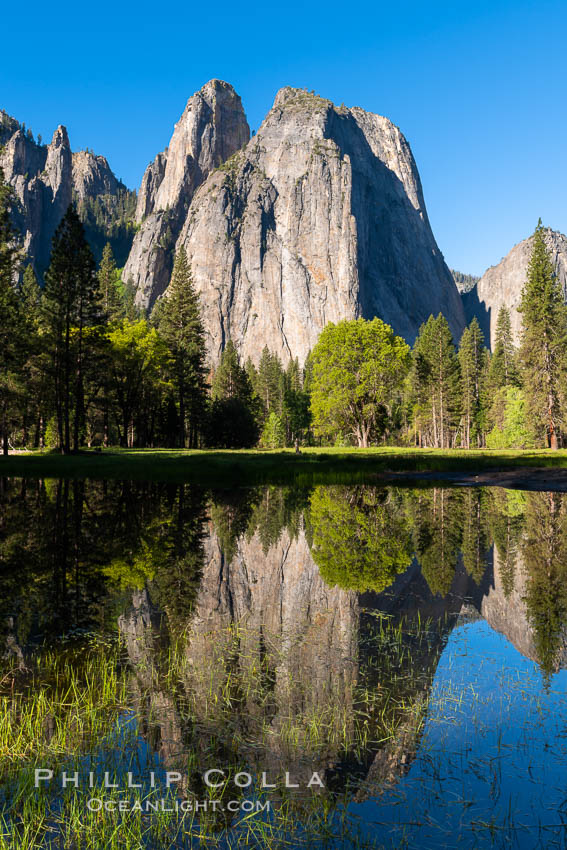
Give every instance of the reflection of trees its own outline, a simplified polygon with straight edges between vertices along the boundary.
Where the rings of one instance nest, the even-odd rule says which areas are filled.
[[[488,565],[488,558],[491,545],[488,514],[490,503],[490,497],[486,490],[479,488],[467,488],[462,495],[462,535],[461,550],[465,569],[479,586]]]
[[[402,499],[396,491],[372,487],[358,486],[354,487],[317,487],[311,497],[309,516],[313,538],[312,554],[322,576],[329,584],[363,592],[367,590],[381,591],[390,585],[398,574],[404,572],[411,562],[411,540],[408,522],[403,510]]]
[[[236,553],[238,539],[244,535],[250,540],[257,532],[262,543],[264,554],[273,546],[277,544],[285,529],[292,539],[296,539],[302,526],[303,511],[308,502],[309,490],[301,487],[281,487],[269,486],[243,489],[235,491],[218,491],[213,493],[210,514],[225,558],[230,562]]]
[[[567,501],[564,494],[554,493],[528,493],[526,500],[526,525],[523,552],[528,574],[526,601],[529,619],[534,629],[536,653],[544,675],[549,676],[555,668],[561,641],[561,634],[567,613]]]
[[[457,489],[434,488],[426,490],[410,491],[408,495],[408,509],[411,515],[415,553],[420,563],[422,571],[432,593],[444,596],[449,592],[454,576],[462,538],[462,528],[463,522],[461,493]]]
[[[515,573],[518,554],[518,549],[523,531],[526,494],[521,491],[494,488],[490,495],[488,519],[492,536],[497,550],[500,576],[505,597],[508,598],[514,589]]]
[[[198,586],[202,560],[201,533],[204,503],[202,495],[195,488],[121,482],[68,481],[64,480],[30,481],[4,480],[0,516],[0,618],[13,617],[19,643],[25,643],[36,634],[45,637],[59,635],[77,627],[88,628],[104,627],[110,615],[109,599],[126,586],[142,587],[146,581],[151,581],[154,595],[174,614],[186,614]]]

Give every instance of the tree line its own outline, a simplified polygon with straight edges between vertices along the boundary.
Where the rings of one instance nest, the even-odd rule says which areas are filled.
[[[326,326],[308,361],[310,399],[314,435],[328,442],[364,447],[381,443],[436,448],[522,448],[541,447],[560,448],[567,440],[567,306],[544,241],[544,229],[540,220],[533,235],[533,247],[520,306],[522,325],[520,345],[515,347],[509,310],[503,306],[498,313],[493,353],[485,345],[484,335],[475,317],[465,329],[457,346],[445,316],[431,316],[421,327],[412,349],[380,319],[350,321]]]
[[[562,445],[565,419],[567,311],[545,247],[541,222],[534,233],[534,248],[522,301],[523,333],[521,349],[514,348],[509,313],[503,307],[498,318],[494,353],[488,351],[477,319],[473,319],[456,347],[445,316],[432,317],[422,326],[412,349],[380,319],[346,321],[326,326],[303,367],[296,358],[286,365],[265,346],[258,363],[242,362],[233,340],[228,340],[215,370],[207,363],[205,330],[187,256],[182,248],[176,255],[170,285],[148,317],[135,306],[133,288],[123,283],[109,243],[97,268],[76,208],[71,204],[55,233],[44,288],[40,287],[31,265],[24,264],[10,213],[16,203],[11,187],[0,178],[0,431],[4,455],[12,448],[55,448],[65,454],[96,446],[206,448],[279,447],[307,444],[357,446],[384,444],[447,448]]]

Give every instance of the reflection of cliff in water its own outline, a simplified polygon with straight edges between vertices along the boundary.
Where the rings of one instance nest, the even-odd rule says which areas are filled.
[[[463,614],[481,616],[528,657],[538,661],[547,676],[567,665],[567,497],[562,494],[455,488],[405,489],[370,487],[262,488],[210,495],[194,487],[128,482],[8,481],[0,480],[0,656],[8,669],[21,670],[34,646],[63,635],[103,632],[118,621],[130,662],[135,699],[145,720],[141,730],[169,766],[181,762],[189,751],[197,752],[202,765],[231,764],[304,776],[316,768],[339,786],[348,772],[378,784],[402,772],[417,744],[420,717],[446,637]],[[363,699],[375,700],[367,714],[371,726],[383,707],[379,694],[396,673],[395,693],[416,709],[413,718],[394,708],[388,719],[396,733],[388,745],[377,745],[378,735],[362,735]],[[401,632],[405,659],[398,670],[380,626],[384,613],[390,624],[407,623]],[[420,638],[420,623],[428,622],[426,639]]]
[[[426,697],[443,643],[445,627],[432,629],[426,640],[414,642],[419,656],[419,669],[391,671],[376,652],[375,634],[380,627],[380,597],[369,601],[354,592],[325,584],[313,559],[304,528],[282,531],[277,542],[266,549],[257,531],[250,537],[240,536],[228,560],[212,526],[204,541],[204,567],[190,623],[175,646],[182,657],[175,689],[164,688],[171,648],[164,649],[164,622],[152,607],[147,593],[135,594],[132,608],[119,622],[133,667],[136,692],[143,704],[152,740],[171,769],[183,762],[183,753],[197,746],[204,763],[201,768],[230,763],[281,777],[287,770],[296,781],[307,781],[315,769],[328,785],[341,787],[347,775],[379,782],[391,781],[405,769],[415,752]],[[405,711],[392,711],[391,721],[400,733],[388,747],[378,741],[384,734],[363,737],[361,695],[370,692],[388,701],[386,676],[394,671],[399,678],[399,698],[405,698]]]

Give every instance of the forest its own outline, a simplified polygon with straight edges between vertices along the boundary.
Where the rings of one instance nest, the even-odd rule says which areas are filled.
[[[65,454],[96,447],[277,448],[306,445],[366,447],[376,445],[452,448],[558,448],[564,444],[567,382],[567,310],[538,224],[521,306],[523,328],[520,348],[514,346],[508,310],[500,310],[493,353],[488,350],[477,320],[473,319],[456,345],[444,315],[432,316],[423,325],[412,348],[379,318],[344,321],[326,326],[304,365],[295,360],[285,364],[266,347],[256,363],[241,361],[234,341],[229,338],[215,368],[208,362],[205,329],[185,250],[178,250],[168,290],[148,316],[137,308],[131,283],[123,281],[109,241],[97,266],[76,206],[70,205],[53,238],[50,263],[42,287],[12,225],[13,191],[0,175],[0,431],[3,454],[20,449],[52,449]]]

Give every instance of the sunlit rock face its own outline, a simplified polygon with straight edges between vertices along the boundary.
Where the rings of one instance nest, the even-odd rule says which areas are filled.
[[[72,153],[72,173],[74,197],[80,202],[102,195],[116,195],[123,186],[113,173],[108,162],[104,156],[94,154],[90,151],[80,151]]]
[[[278,542],[265,551],[257,531],[250,540],[240,538],[233,558],[228,563],[214,532],[206,539],[204,572],[187,641],[188,685],[201,703],[200,712],[204,717],[216,689],[223,690],[231,674],[253,683],[258,675],[253,672],[262,667],[273,683],[273,704],[267,719],[253,687],[242,711],[250,725],[268,720],[271,731],[266,745],[275,767],[280,757],[290,756],[286,743],[286,730],[294,728],[299,735],[305,735],[308,722],[318,716],[326,722],[351,717],[351,712],[340,710],[352,706],[352,692],[357,680],[359,610],[356,593],[327,587],[314,564],[303,529],[294,540],[285,529]],[[309,745],[306,738],[303,747],[307,770],[309,766]]]
[[[167,226],[178,232],[175,248],[186,247],[203,307],[210,359],[216,362],[228,338],[232,338],[243,357],[257,360],[266,344],[286,361],[297,356],[303,362],[325,324],[345,319],[380,316],[411,342],[423,321],[441,311],[446,315],[457,339],[465,323],[459,295],[430,229],[417,168],[406,139],[388,119],[357,108],[336,107],[329,101],[295,88],[282,88],[256,136],[241,151],[244,124],[233,120],[224,148],[236,154],[206,178],[205,167],[194,176],[195,153],[187,159],[185,146],[178,144],[185,118],[177,125],[169,150],[155,160],[146,173],[139,198],[138,215],[146,216],[124,273],[136,283],[138,303],[148,308],[165,289],[172,245],[164,247]],[[219,133],[211,115],[210,134]],[[172,214],[164,213],[166,201]],[[193,98],[202,98],[205,88]],[[213,156],[207,163],[218,165]]]
[[[89,151],[72,152],[66,128],[61,125],[57,128],[50,143],[41,146],[20,129],[10,132],[8,123],[3,130],[4,142],[0,149],[0,164],[6,180],[14,189],[17,199],[17,207],[14,214],[14,225],[22,241],[22,247],[26,262],[30,262],[41,281],[49,264],[52,242],[56,229],[71,202],[76,201],[80,204],[100,198],[115,198],[127,190],[114,175],[106,159]]]
[[[59,223],[72,199],[72,155],[66,128],[60,125],[55,132],[50,145],[40,146],[26,136],[21,130],[17,130],[6,142],[0,155],[0,166],[3,170],[5,179],[12,185],[18,200],[18,207],[15,217],[15,224],[22,237],[25,256],[35,264],[36,272],[43,272],[48,265],[52,238]]]
[[[522,292],[527,279],[528,266],[532,250],[533,235],[516,245],[500,263],[488,269],[473,289],[462,296],[468,322],[475,314],[479,320],[487,341],[494,349],[497,320],[501,307],[506,307],[510,313],[512,330],[515,343],[519,345],[521,330],[521,316],[519,309]],[[546,228],[544,236],[550,257],[565,298],[567,301],[567,239],[563,234]]]
[[[190,98],[174,132],[168,148],[157,156],[145,171],[138,197],[136,216],[140,226],[123,273],[124,280],[132,282],[137,290],[137,302],[145,307],[151,307],[158,296],[163,293],[169,283],[172,266],[174,245],[189,213],[189,206],[196,190],[211,172],[248,142],[250,133],[240,99],[231,86],[219,80],[212,80]],[[215,233],[207,237],[214,240]]]

